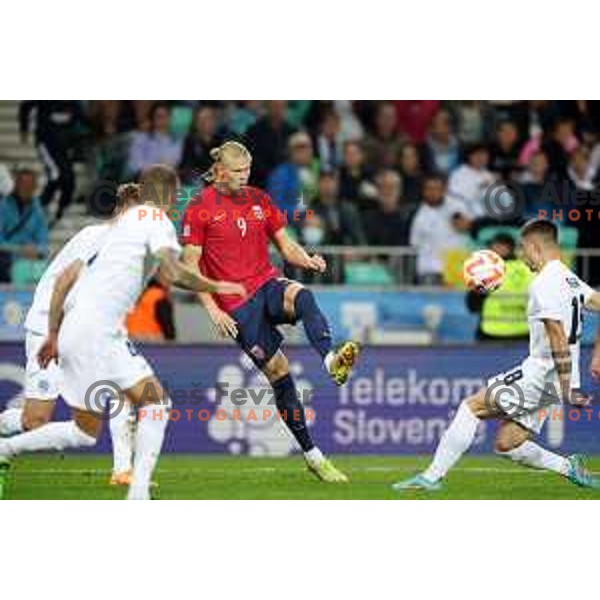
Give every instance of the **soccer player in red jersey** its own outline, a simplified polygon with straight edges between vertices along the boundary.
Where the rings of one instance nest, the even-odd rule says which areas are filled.
[[[344,482],[348,479],[326,459],[311,438],[286,357],[280,348],[283,338],[277,326],[302,321],[309,341],[322,358],[325,368],[338,386],[346,382],[358,356],[359,348],[355,342],[348,341],[333,349],[330,328],[312,293],[300,283],[283,278],[269,260],[269,241],[273,242],[281,255],[291,265],[319,272],[327,270],[325,260],[319,255],[310,255],[286,234],[286,216],[278,211],[267,194],[262,190],[247,186],[251,167],[251,153],[241,144],[229,141],[211,152],[214,163],[206,178],[212,181],[188,207],[182,221],[182,241],[185,263],[198,266],[204,275],[218,279],[227,279],[244,285],[248,293],[245,300],[225,295],[199,294],[199,298],[221,335],[233,338],[272,384],[279,413],[303,451],[308,466],[321,480],[329,482]]]

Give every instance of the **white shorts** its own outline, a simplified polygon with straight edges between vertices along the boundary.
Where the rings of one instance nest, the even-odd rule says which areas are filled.
[[[27,331],[25,343],[27,365],[26,363],[24,394],[26,399],[30,399],[50,401],[56,400],[61,390],[62,378],[62,374],[60,368],[53,360],[46,369],[42,369],[39,364],[37,358],[38,353],[42,345],[46,339],[45,335]]]
[[[509,419],[518,423],[538,435],[550,411],[550,407],[558,402],[559,382],[555,368],[547,366],[549,362],[529,357],[519,366],[490,378],[488,382],[488,388],[493,394],[489,397],[495,399],[496,404],[506,415]]]
[[[90,323],[89,318],[82,318],[73,310],[66,314],[58,339],[60,363],[63,379],[63,398],[70,407],[93,412],[103,412],[108,402],[144,379],[153,376],[154,372],[146,360],[124,334],[103,329]]]

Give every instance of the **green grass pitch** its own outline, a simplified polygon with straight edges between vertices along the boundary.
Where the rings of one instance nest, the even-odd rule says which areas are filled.
[[[496,457],[465,457],[447,477],[445,491],[434,493],[414,492],[399,494],[390,489],[390,484],[425,467],[430,457],[339,456],[335,458],[335,463],[349,475],[351,483],[344,485],[322,484],[308,473],[301,458],[260,458],[184,455],[163,455],[155,478],[159,485],[158,499],[450,499],[600,499],[600,492],[578,488],[557,475],[523,468]],[[8,481],[7,499],[123,499],[126,490],[108,486],[110,456],[52,455],[34,455],[19,458],[13,462]],[[587,463],[592,470],[600,473],[600,457],[595,457]]]

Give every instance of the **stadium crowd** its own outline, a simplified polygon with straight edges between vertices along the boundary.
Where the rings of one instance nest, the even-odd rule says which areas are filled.
[[[24,142],[32,135],[46,172],[46,183],[38,199],[32,194],[37,174],[24,169],[11,174],[9,165],[0,165],[0,278],[7,279],[9,256],[44,257],[47,251],[48,226],[60,220],[74,199],[76,184],[74,162],[85,162],[94,180],[128,181],[152,163],[166,163],[177,168],[185,187],[198,187],[211,163],[210,149],[230,138],[244,142],[253,154],[252,184],[266,188],[278,206],[313,210],[317,217],[295,223],[296,234],[307,246],[413,246],[417,257],[411,283],[438,284],[444,283],[444,258],[449,250],[469,248],[486,227],[516,226],[545,208],[548,216],[575,230],[579,248],[594,248],[598,213],[594,208],[600,174],[600,101],[449,101],[419,100],[409,101],[27,101],[20,104],[19,127]],[[495,185],[506,192],[511,210],[500,215],[486,200],[486,191]],[[329,276],[333,282],[349,281],[348,256]],[[44,214],[54,198],[58,200],[52,215]],[[592,269],[592,284],[599,275]],[[576,220],[572,208],[581,210]]]

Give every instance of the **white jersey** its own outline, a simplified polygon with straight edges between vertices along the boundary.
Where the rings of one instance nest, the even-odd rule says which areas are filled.
[[[86,263],[99,251],[110,228],[110,224],[100,224],[86,227],[73,236],[53,259],[36,287],[33,301],[25,321],[25,330],[46,336],[48,328],[48,318],[51,299],[55,283],[60,274],[71,264],[79,259]]]
[[[580,350],[580,341],[582,329],[583,307],[589,297],[594,291],[591,287],[582,281],[559,260],[553,260],[546,264],[532,282],[529,291],[528,318],[530,329],[530,357],[546,362],[549,370],[554,369],[554,362],[551,349],[543,321],[545,319],[561,321],[570,346],[572,365],[571,385],[574,389],[580,387],[580,370],[579,366]]]
[[[156,266],[155,256],[162,247],[173,250],[179,254],[181,250],[174,225],[163,210],[145,206],[136,206],[129,209],[113,224],[102,248],[94,262],[85,269],[65,302],[65,312],[74,311],[84,315],[89,321],[114,331],[120,330],[124,319],[139,297],[144,288],[151,273],[152,266]]]

